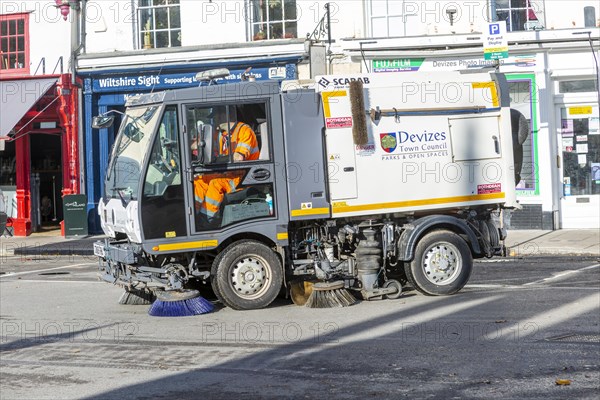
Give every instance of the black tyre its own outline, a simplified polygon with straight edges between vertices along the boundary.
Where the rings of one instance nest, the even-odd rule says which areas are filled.
[[[214,293],[224,305],[237,310],[246,310],[263,308],[271,304],[280,292],[283,276],[281,263],[277,254],[264,244],[256,241],[239,241],[230,245],[215,258],[211,271],[211,283]]]
[[[449,295],[457,292],[464,287],[470,276],[472,269],[472,255],[466,242],[460,236],[450,231],[438,230],[426,234],[419,241],[416,247],[414,259],[410,262],[405,264],[405,270],[408,281],[417,290],[428,295]]]

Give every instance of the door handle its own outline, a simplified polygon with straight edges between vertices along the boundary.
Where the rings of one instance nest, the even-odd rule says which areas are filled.
[[[253,171],[251,175],[253,179],[257,180],[258,181],[263,181],[270,178],[270,173],[268,170],[264,169],[258,169],[254,171]]]
[[[494,144],[495,152],[498,154],[500,154],[500,146],[499,142],[498,137],[494,135],[493,137],[492,135],[493,142],[494,140]]]
[[[343,170],[345,172],[352,172],[354,171],[354,167],[344,167]]]

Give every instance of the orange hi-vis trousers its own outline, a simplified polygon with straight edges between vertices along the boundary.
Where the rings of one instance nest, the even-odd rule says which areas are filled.
[[[211,179],[211,175],[199,175],[194,180],[195,205],[196,211],[206,216],[208,220],[211,220],[219,210],[225,194],[236,191],[242,177],[241,173],[232,174],[228,173],[229,177],[215,177]]]

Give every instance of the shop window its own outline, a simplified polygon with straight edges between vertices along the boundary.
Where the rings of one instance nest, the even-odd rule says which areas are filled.
[[[531,81],[528,80],[524,81],[515,81],[509,82],[509,86],[511,103],[511,107],[517,110],[523,114],[527,120],[530,126],[530,134],[522,145],[522,150],[523,156],[520,182],[516,182],[518,192],[529,191],[534,191],[536,188],[536,165],[534,161],[534,156],[535,152],[534,145],[534,137],[535,133],[532,124],[532,97],[531,93],[532,88]]]
[[[30,70],[29,47],[29,14],[14,14],[10,15],[0,15],[0,75],[12,75],[29,74]]]
[[[561,109],[560,145],[562,150],[563,177],[563,196],[592,195],[600,194],[600,121],[596,107],[588,106],[575,106]]]
[[[251,29],[252,40],[278,39],[285,38],[297,38],[297,7],[296,0],[253,0],[249,3],[251,8],[250,15],[252,16]]]
[[[15,141],[4,140],[4,150],[0,152],[0,186],[16,186],[16,166],[15,145]]]
[[[494,10],[492,10],[492,15],[495,15],[495,20],[500,21],[506,21],[507,30],[512,31],[535,30],[543,28],[543,24],[538,15],[540,13],[542,1],[533,2],[529,0],[496,0]]]
[[[145,49],[152,48],[180,47],[182,42],[181,35],[180,0],[140,0],[138,8],[139,33],[140,47]]]
[[[588,80],[579,80],[559,81],[558,85],[560,93],[578,93],[597,92],[597,81],[592,79]]]

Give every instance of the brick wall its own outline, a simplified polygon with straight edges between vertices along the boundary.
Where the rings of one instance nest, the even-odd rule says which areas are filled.
[[[511,220],[511,229],[537,229],[550,230],[554,229],[552,212],[542,212],[542,205],[523,205],[521,210],[514,211]]]

